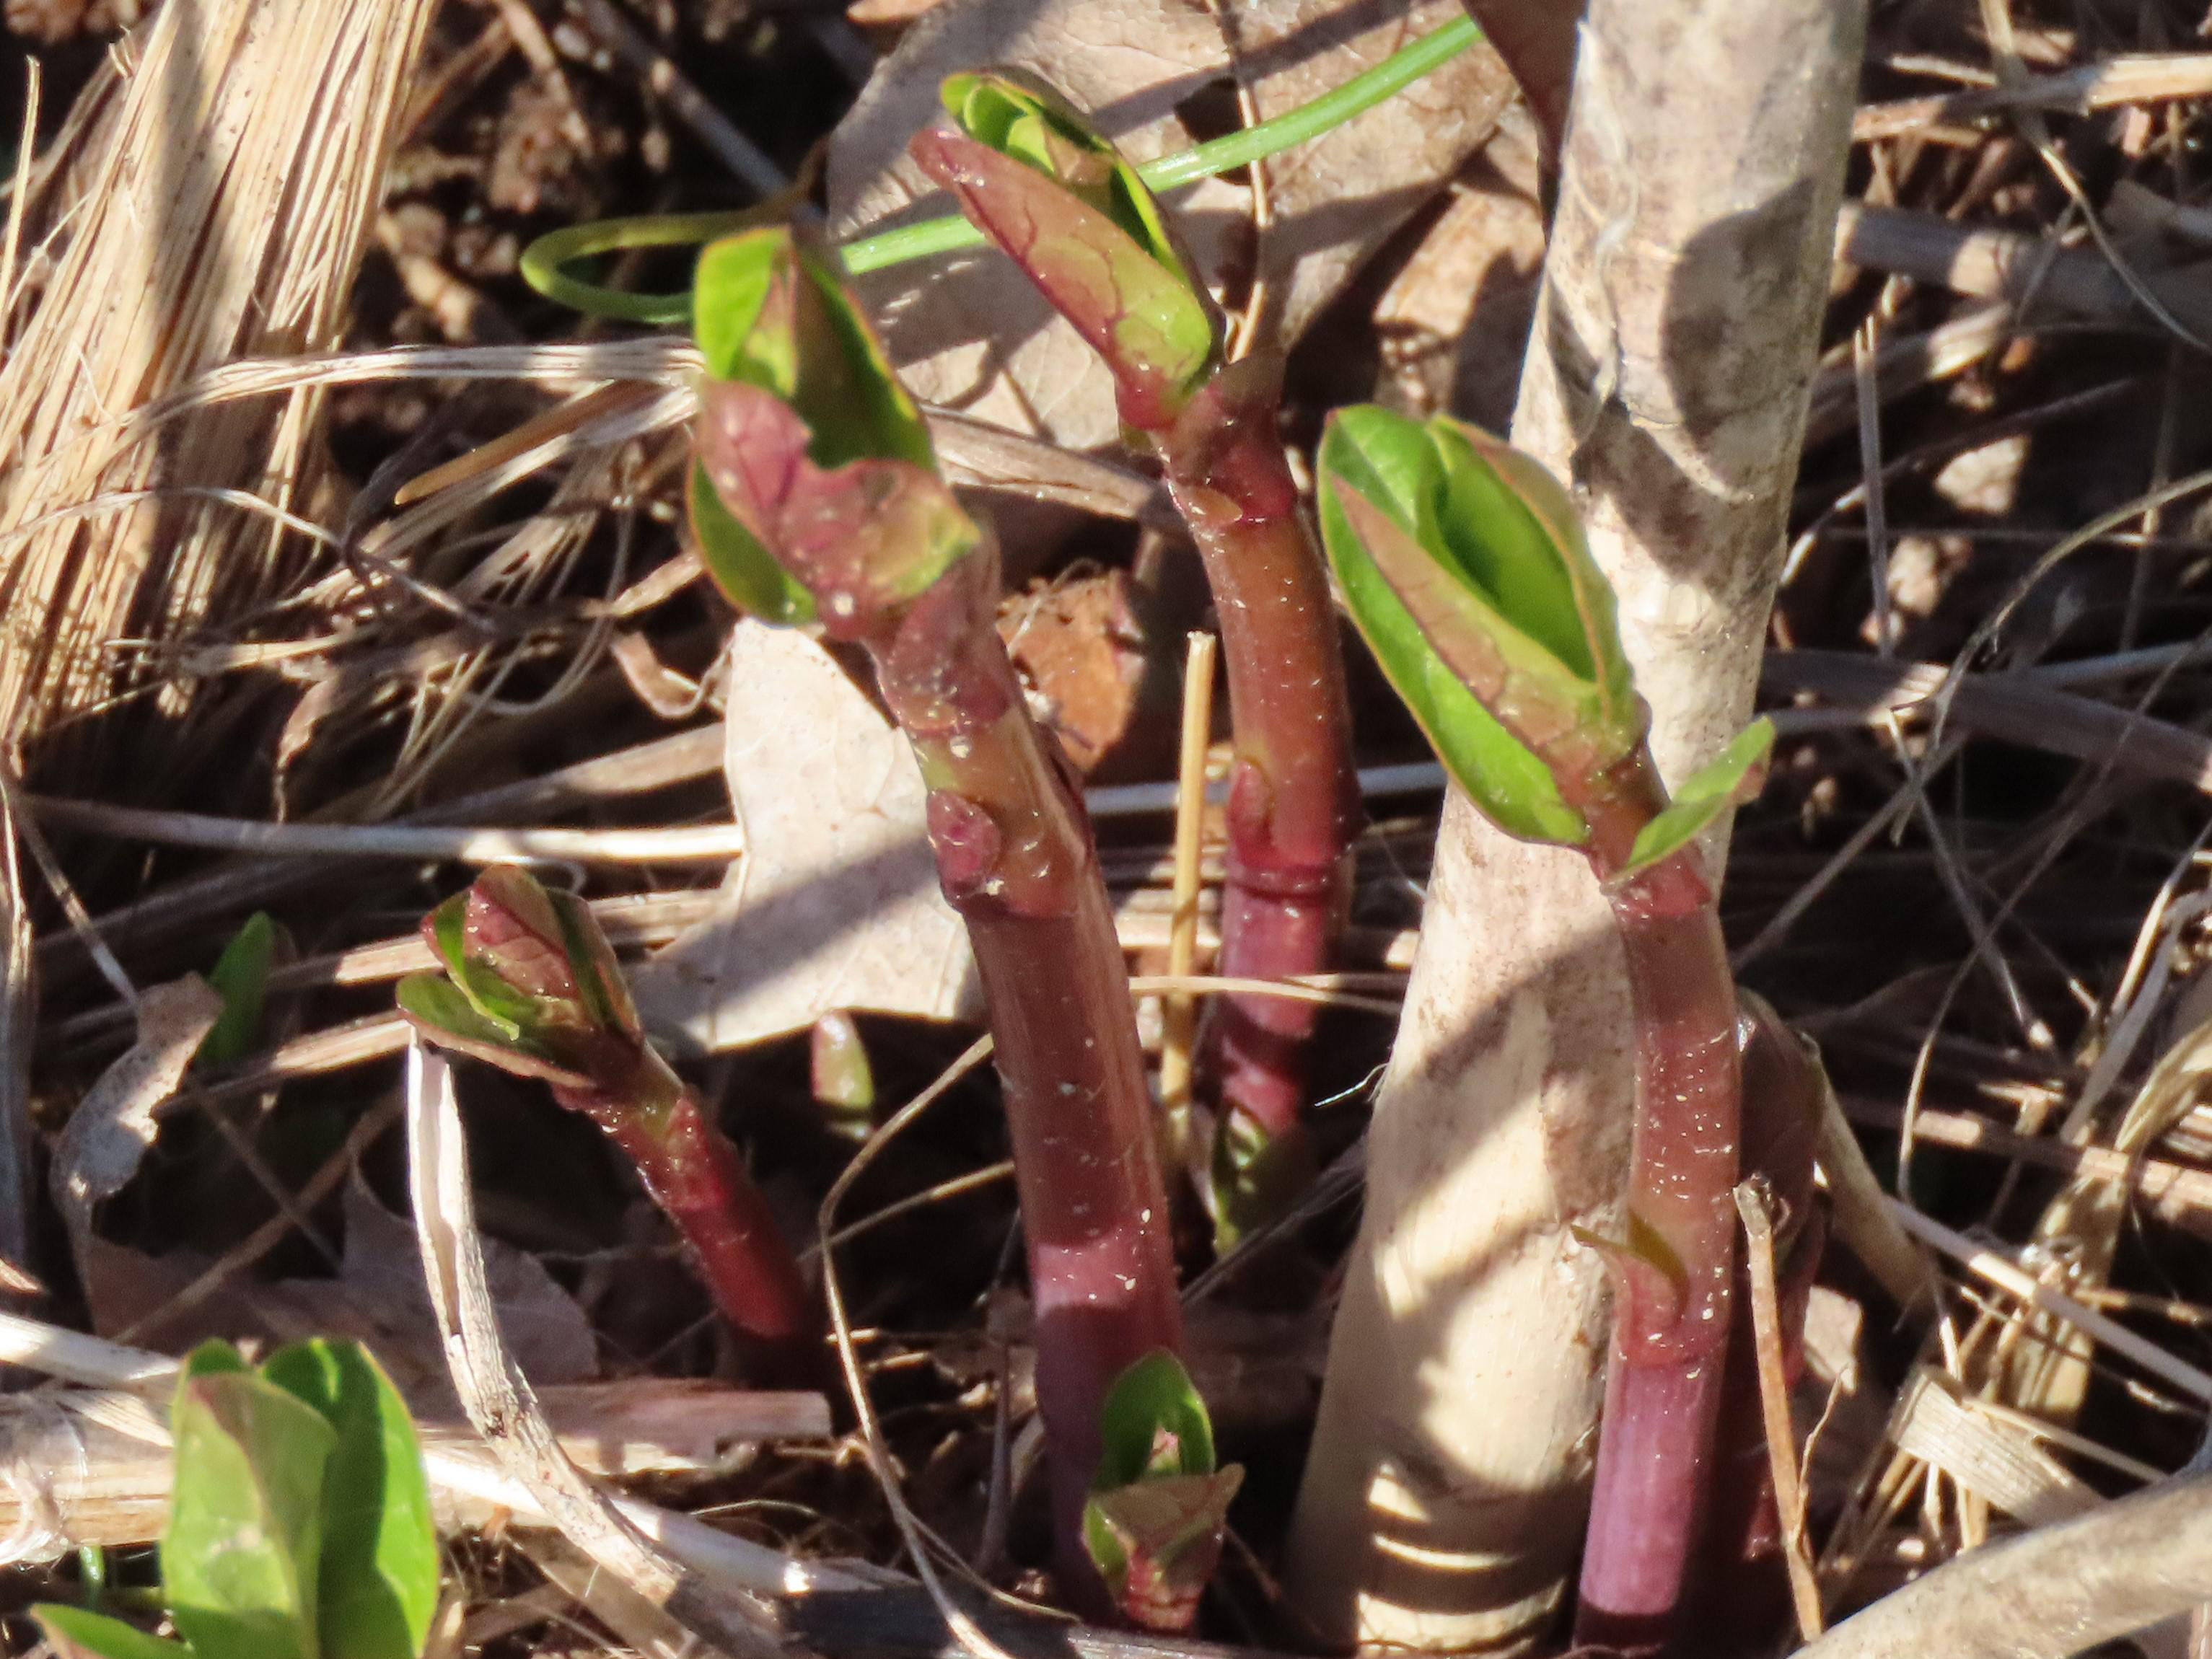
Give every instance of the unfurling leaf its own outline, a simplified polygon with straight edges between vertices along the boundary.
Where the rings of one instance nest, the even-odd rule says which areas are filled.
[[[1234,1465],[1212,1474],[1176,1475],[1146,1480],[1094,1495],[1087,1503],[1084,1517],[1085,1545],[1122,1614],[1143,1628],[1170,1632],[1188,1631],[1194,1623],[1200,1599],[1219,1559],[1229,1506],[1241,1483],[1243,1468]]]
[[[689,477],[687,497],[690,522],[702,562],[712,580],[742,612],[776,626],[804,625],[817,619],[813,600],[722,502],[703,470],[695,460]]]
[[[540,1079],[562,1087],[585,1087],[609,1066],[626,1066],[643,1051],[642,1029],[611,949],[585,902],[572,894],[548,890],[519,866],[495,866],[483,872],[469,890],[439,905],[422,923],[423,935],[446,969],[446,976],[416,974],[400,981],[398,1008],[428,1040],[524,1077]]]
[[[1605,714],[1603,738],[1583,746],[1591,757],[1620,743],[1623,727],[1637,731],[1634,699],[1611,627],[1610,601],[1584,605],[1539,516],[1499,478],[1462,479],[1455,493],[1447,462],[1467,467],[1477,453],[1451,423],[1427,425],[1366,405],[1333,416],[1319,451],[1319,510],[1324,544],[1352,617],[1387,676],[1455,779],[1482,811],[1509,833],[1529,840],[1578,846],[1589,832],[1581,813],[1565,799],[1552,766],[1489,702],[1511,687],[1516,714],[1555,743],[1583,735],[1576,723]],[[1457,658],[1481,670],[1485,684],[1472,688],[1427,635],[1424,613],[1452,633]],[[1486,544],[1468,524],[1447,535],[1446,511],[1473,514],[1486,502],[1495,510]],[[1567,639],[1571,624],[1582,643],[1565,661],[1548,645]],[[1409,579],[1422,603],[1417,612],[1394,577]],[[1461,440],[1445,447],[1439,428]]]
[[[1115,1379],[1101,1412],[1102,1457],[1083,1518],[1085,1547],[1124,1614],[1146,1628],[1175,1632],[1189,1628],[1201,1593],[1218,1559],[1227,1510],[1243,1477],[1241,1468],[1217,1468],[1210,1418],[1202,1399],[1178,1358],[1160,1350],[1135,1361]]]
[[[1203,1401],[1179,1358],[1163,1349],[1133,1362],[1117,1376],[1101,1410],[1102,1456],[1092,1489],[1096,1493],[1149,1478],[1171,1474],[1204,1475],[1214,1472],[1215,1458],[1210,1418]]]
[[[404,1402],[374,1359],[356,1343],[315,1340],[280,1349],[262,1366],[263,1376],[312,1407],[334,1430],[337,1440],[325,1470],[322,1510],[322,1546],[318,1577],[318,1626],[323,1659],[411,1659],[422,1650],[439,1597],[441,1558],[419,1443]]]
[[[1667,808],[1645,823],[1635,836],[1627,862],[1612,879],[1616,884],[1662,861],[1691,842],[1723,811],[1756,796],[1763,783],[1775,735],[1771,721],[1762,716],[1738,733],[1711,762],[1681,783]]]
[[[861,459],[899,460],[928,470],[934,463],[926,424],[830,260],[787,226],[769,226],[750,230],[709,245],[699,260],[694,294],[694,331],[711,380],[740,383],[769,393],[797,411],[808,433],[807,457],[825,471]]]
[[[1002,74],[954,75],[943,84],[943,101],[958,130],[926,129],[913,139],[909,153],[932,178],[953,191],[968,217],[1007,253],[1106,363],[1115,376],[1121,418],[1140,431],[1164,430],[1218,362],[1220,342],[1215,312],[1149,191],[1133,167],[1059,94]]]
[[[926,425],[830,263],[786,228],[760,228],[713,245],[702,258],[695,295],[695,328],[708,368],[697,428],[691,514],[703,562],[735,604],[769,622],[803,622],[818,615],[833,636],[855,638],[877,626],[885,612],[919,595],[984,538],[936,475]]]

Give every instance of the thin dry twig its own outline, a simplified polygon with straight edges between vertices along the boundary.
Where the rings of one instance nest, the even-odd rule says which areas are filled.
[[[1783,1355],[1781,1322],[1776,1281],[1773,1228],[1760,1182],[1751,1179],[1735,1188],[1735,1200],[1744,1226],[1759,1398],[1785,1561],[1800,1632],[1808,1642],[1818,1637],[1824,1627],[1820,1592],[1808,1548],[1805,1529],[1806,1494],[1800,1477]]]

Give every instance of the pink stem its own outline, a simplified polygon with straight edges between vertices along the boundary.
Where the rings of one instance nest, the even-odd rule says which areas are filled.
[[[1221,630],[1235,743],[1220,969],[1224,975],[1273,978],[1326,971],[1348,899],[1349,848],[1358,815],[1343,658],[1323,563],[1298,514],[1297,495],[1275,428],[1279,368],[1269,359],[1249,357],[1219,372],[1167,429],[1155,433],[1170,489],[1204,560]],[[1224,1105],[1246,1114],[1271,1139],[1299,1133],[1306,1044],[1316,1017],[1314,1005],[1267,996],[1217,999],[1207,1039]]]
[[[818,1361],[819,1315],[763,1195],[749,1175],[736,1148],[710,1118],[697,1098],[648,1050],[631,1092],[555,1088],[560,1103],[590,1115],[633,1162],[648,1194],[674,1224],[717,1308],[740,1333],[761,1345],[766,1370],[785,1376],[801,1375]]]
[[[1669,1638],[1684,1595],[1712,1471],[1716,1410],[1721,1396],[1734,1262],[1741,1078],[1735,999],[1711,890],[1692,845],[1611,890],[1609,896],[1626,948],[1636,1023],[1637,1098],[1625,1244],[1611,1249],[1618,1303],[1576,1629],[1577,1642],[1633,1652],[1658,1651]],[[1595,813],[1592,860],[1601,877],[1620,866],[1626,823],[1598,823]],[[1654,787],[1639,779],[1636,792],[1648,799]]]

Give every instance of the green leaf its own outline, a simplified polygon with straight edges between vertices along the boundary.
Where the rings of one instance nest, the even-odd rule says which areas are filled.
[[[1044,296],[1104,361],[1115,379],[1119,411],[1127,424],[1151,433],[1167,429],[1220,360],[1219,329],[1214,311],[1136,172],[1062,100],[1000,76],[963,76],[947,82],[945,99],[958,128],[927,128],[915,136],[908,151],[925,173],[953,192],[968,218],[1018,264]]]
[[[1320,447],[1319,515],[1325,548],[1351,614],[1383,672],[1455,781],[1484,814],[1509,833],[1529,840],[1577,846],[1588,834],[1582,816],[1565,803],[1548,767],[1504,727],[1440,658],[1398,594],[1380,572],[1344,508],[1346,492],[1354,491],[1424,545],[1441,544],[1437,518],[1444,491],[1442,460],[1419,423],[1364,405],[1337,412]]]
[[[950,75],[940,86],[940,102],[966,135],[1059,182],[1106,216],[1191,295],[1203,295],[1203,285],[1138,169],[1065,98],[1041,79],[1001,71]]]
[[[324,1482],[318,1628],[325,1659],[412,1659],[422,1649],[439,1600],[440,1553],[420,1447],[404,1403],[374,1358],[356,1342],[315,1340],[280,1349],[262,1367],[262,1375],[314,1408],[337,1437]]]
[[[269,975],[278,955],[287,944],[283,930],[266,913],[258,912],[248,919],[226,946],[207,978],[222,1000],[223,1011],[204,1040],[195,1058],[198,1063],[216,1066],[235,1064],[258,1046]]]
[[[1309,1190],[1317,1172],[1311,1139],[1299,1127],[1273,1135],[1243,1111],[1224,1111],[1218,1121],[1210,1165],[1216,1253],[1224,1255],[1247,1234],[1286,1213],[1297,1199]]]
[[[477,1016],[476,1024],[489,1027],[507,1044],[519,1042],[535,1007],[535,1000],[518,992],[474,959],[467,944],[469,895],[464,891],[441,903],[425,918],[422,932],[443,964],[454,988]]]
[[[1762,715],[1737,734],[1712,761],[1685,781],[1673,796],[1670,805],[1641,828],[1634,838],[1626,864],[1610,881],[1615,886],[1668,858],[1692,841],[1722,812],[1756,795],[1763,782],[1776,732],[1771,720]]]
[[[799,625],[814,622],[817,612],[812,599],[726,507],[696,460],[691,468],[687,492],[691,527],[702,562],[720,590],[743,611],[774,626]]]
[[[1215,1470],[1215,1455],[1210,1419],[1205,1403],[1179,1358],[1168,1350],[1158,1350],[1133,1363],[1118,1376],[1109,1389],[1101,1412],[1102,1456],[1093,1483],[1093,1492],[1108,1491],[1138,1480],[1172,1474],[1204,1475]]]
[[[520,1036],[509,1036],[509,1028],[489,1020],[450,980],[434,975],[413,975],[401,980],[395,995],[399,1011],[428,1042],[495,1066],[512,1074],[569,1086],[587,1086],[589,1079],[545,1048]]]
[[[694,289],[694,331],[711,379],[749,384],[793,406],[809,428],[809,459],[826,470],[860,459],[905,460],[927,471],[935,463],[927,425],[856,304],[843,286],[835,264],[787,226],[766,226],[739,233],[710,245],[701,255]]]
[[[181,1379],[251,1372],[252,1367],[235,1346],[222,1339],[210,1339],[197,1346],[185,1358],[179,1374]]]
[[[161,1539],[163,1593],[172,1618],[191,1646],[213,1659],[318,1659],[317,1579],[322,1539],[322,1489],[337,1435],[319,1413],[283,1389],[257,1376],[232,1369],[234,1350],[197,1353],[180,1381],[170,1411],[176,1457],[169,1517]]]
[[[642,1042],[642,1026],[615,951],[587,903],[574,893],[555,890],[547,894],[587,1011],[595,1024]]]
[[[190,1659],[194,1650],[185,1644],[154,1636],[117,1619],[80,1607],[55,1604],[35,1604],[29,1609],[58,1659]]]

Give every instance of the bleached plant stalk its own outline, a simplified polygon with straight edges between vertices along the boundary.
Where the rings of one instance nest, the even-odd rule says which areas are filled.
[[[238,406],[171,428],[157,441],[118,446],[114,422],[212,368],[246,357],[289,356],[337,345],[410,84],[409,74],[435,6],[428,0],[362,6],[342,0],[203,0],[161,10],[117,52],[124,69],[86,92],[105,106],[68,128],[79,147],[53,160],[48,213],[59,223],[43,251],[56,261],[34,311],[17,325],[0,375],[0,448],[10,459],[0,488],[0,584],[8,593],[8,649],[0,654],[0,724],[11,738],[33,738],[58,718],[106,702],[116,690],[116,638],[173,639],[222,603],[270,591],[288,556],[264,519],[189,493],[220,485],[288,503],[307,480],[320,390],[295,391],[276,405]],[[58,514],[103,495],[109,510]]]
[[[1370,1146],[1368,1205],[1340,1306],[1316,1439],[1294,1522],[1285,1583],[1303,1612],[1333,1639],[1435,1650],[1523,1652],[1547,1634],[1581,1545],[1607,1342],[1603,1267],[1566,1230],[1611,1231],[1626,1176],[1634,1066],[1626,961],[1604,898],[1579,855],[1507,840],[1455,793],[1448,803],[1413,977]],[[1552,250],[1513,437],[1575,486],[1594,556],[1620,597],[1622,641],[1653,713],[1650,750],[1663,777],[1715,751],[1748,713],[1798,450],[1860,52],[1862,8],[1793,0],[1750,8],[1703,0],[1595,0],[1580,52]],[[1719,871],[1725,835],[1716,828],[1702,848],[1709,870]]]

